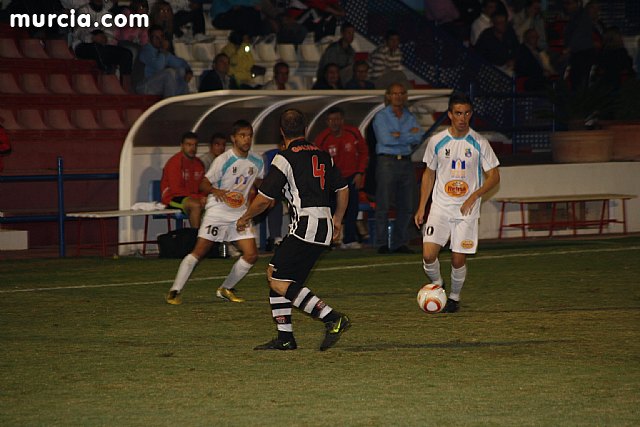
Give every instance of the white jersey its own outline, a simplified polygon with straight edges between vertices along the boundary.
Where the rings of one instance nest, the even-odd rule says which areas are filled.
[[[215,188],[229,191],[224,201],[219,201],[211,194],[207,197],[206,210],[206,216],[214,216],[217,220],[234,222],[244,214],[248,206],[248,198],[250,190],[256,179],[264,179],[264,162],[262,157],[250,152],[246,158],[236,156],[232,148],[217,157],[213,162],[205,176]]]
[[[478,133],[472,129],[462,138],[454,138],[447,129],[433,136],[429,139],[423,160],[428,168],[436,171],[436,177],[432,195],[432,212],[437,212],[447,216],[452,219],[475,219],[479,217],[481,199],[476,202],[469,216],[462,216],[460,208],[466,199],[483,184],[483,170],[487,171],[498,166],[499,162],[488,141]]]

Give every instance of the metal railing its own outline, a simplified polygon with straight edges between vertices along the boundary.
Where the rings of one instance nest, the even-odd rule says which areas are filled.
[[[59,246],[59,257],[66,257],[65,230],[66,214],[64,200],[64,181],[118,180],[120,178],[118,173],[67,174],[64,174],[64,163],[62,157],[57,157],[57,174],[45,175],[0,176],[0,183],[23,182],[57,182],[57,214],[45,215],[19,215],[8,217],[0,217],[0,224],[26,223],[41,222],[58,222]]]

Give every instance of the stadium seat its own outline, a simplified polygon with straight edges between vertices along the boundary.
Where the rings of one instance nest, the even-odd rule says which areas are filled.
[[[207,64],[211,64],[214,58],[216,53],[215,46],[213,43],[193,43],[191,47],[194,59],[198,61],[204,62]]]
[[[94,78],[91,74],[74,74],[72,77],[72,86],[75,92],[79,94],[93,95],[97,95],[101,94],[100,90],[96,85]]]
[[[118,110],[110,109],[101,110],[103,109],[97,111],[98,122],[102,128],[109,129],[127,129],[127,126],[124,124],[122,119]]]
[[[98,79],[99,84],[101,92],[105,94],[116,95],[126,95],[127,93],[123,88],[120,83],[116,75],[112,74],[101,74]]]
[[[71,111],[71,121],[73,125],[79,129],[90,130],[96,130],[101,129],[100,125],[97,122],[94,115],[92,110],[88,109],[76,109]]]
[[[69,116],[67,110],[61,109],[46,109],[45,112],[45,122],[50,128],[58,130],[71,130],[76,129],[70,121]]]
[[[58,94],[75,94],[75,92],[71,86],[69,82],[68,76],[65,74],[49,74],[47,78],[47,87],[51,93]]]
[[[23,129],[21,125],[17,121],[12,110],[4,109],[0,109],[0,122],[5,129],[12,130],[16,130]]]
[[[47,125],[43,121],[40,111],[35,109],[20,109],[17,113],[17,121],[20,126],[24,129],[37,130],[44,130],[49,129]]]
[[[49,55],[45,51],[42,41],[40,39],[30,38],[19,40],[19,45],[23,56],[27,58],[38,59],[49,59]]]
[[[301,55],[304,61],[308,63],[317,65],[320,60],[321,56],[321,52],[316,44],[301,44],[299,47]]]
[[[143,111],[144,110],[138,109],[125,109],[124,112],[124,119],[125,123],[129,128],[132,127],[136,120],[142,115]]]
[[[71,51],[66,41],[62,40],[55,39],[53,40],[47,40],[45,43],[45,50],[50,58],[67,59],[74,59],[75,57]]]
[[[188,45],[184,43],[175,42],[177,43],[174,43],[174,51],[176,56],[181,58],[188,62],[192,62],[193,58],[191,52],[191,45]]]
[[[254,46],[254,55],[257,50],[260,63],[267,66],[273,66],[277,60],[279,60],[278,54],[276,52],[274,43],[259,43]],[[258,60],[255,61],[258,62]]]
[[[286,62],[289,66],[289,67],[294,69],[298,67],[299,61],[297,53],[295,47],[295,45],[291,44],[278,44],[277,49],[278,49],[278,53],[282,61]]]
[[[23,94],[23,92],[18,85],[13,74],[14,73],[0,73],[0,94]]]
[[[43,82],[40,74],[36,73],[25,73],[20,75],[21,84],[23,91],[28,94],[48,94],[50,93]]]
[[[0,38],[0,58],[23,58],[23,56],[20,52],[13,38]]]

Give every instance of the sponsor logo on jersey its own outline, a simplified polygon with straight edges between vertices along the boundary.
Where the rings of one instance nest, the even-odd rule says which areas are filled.
[[[319,151],[320,149],[314,145],[299,145],[301,146],[296,146],[291,148],[291,152],[292,151],[296,153],[302,151]]]
[[[474,241],[470,240],[463,240],[461,243],[462,248],[466,249],[470,249],[474,247]]]
[[[286,317],[284,316],[276,316],[274,319],[276,323],[281,324],[286,324]]]
[[[237,172],[237,168],[235,165],[232,169],[232,173],[235,175]]]
[[[465,151],[465,157],[469,158],[472,157],[472,153],[470,148],[467,148]]]
[[[444,187],[445,191],[449,196],[454,197],[461,197],[467,194],[469,190],[468,184],[461,180],[451,180],[446,183]]]
[[[254,174],[254,168],[252,167],[251,166],[248,170],[249,177],[250,176]]]
[[[464,160],[456,159],[457,160],[452,160],[451,173],[451,177],[454,178],[465,178],[466,176],[466,163]]]
[[[225,194],[224,202],[230,207],[233,208],[237,208],[241,207],[244,203],[244,197],[242,193],[236,192],[229,192]]]
[[[445,150],[445,157],[448,158],[450,157],[450,150],[451,149],[447,148]]]

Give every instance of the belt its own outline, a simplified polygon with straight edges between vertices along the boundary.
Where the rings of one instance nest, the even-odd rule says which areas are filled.
[[[409,155],[383,154],[378,154],[378,156],[383,157],[393,158],[397,160],[403,160],[410,159],[411,156]]]

